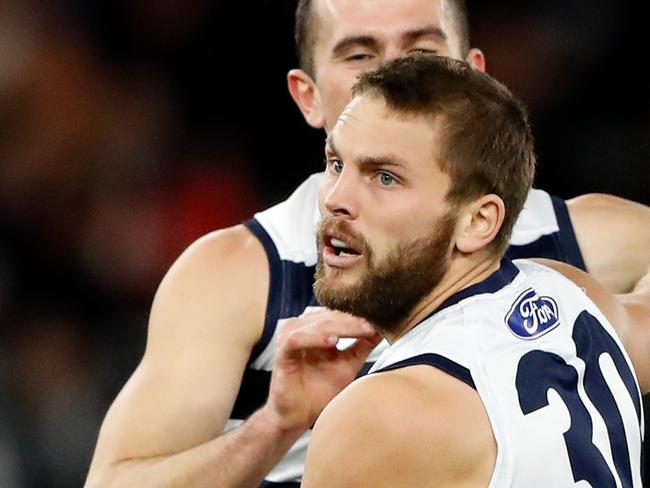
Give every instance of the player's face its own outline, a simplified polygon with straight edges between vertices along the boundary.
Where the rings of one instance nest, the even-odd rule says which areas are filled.
[[[419,117],[398,117],[389,112],[382,101],[363,96],[356,99],[348,106],[331,132],[326,152],[327,165],[319,199],[322,221],[318,234],[319,256],[316,277],[316,293],[321,304],[368,318],[378,326],[389,329],[392,324],[406,318],[418,302],[432,291],[445,273],[453,244],[455,225],[454,215],[445,199],[450,183],[450,177],[441,171],[435,161],[436,131],[434,123]]]
[[[315,81],[322,113],[322,120],[327,130],[332,128],[341,112],[350,100],[352,87],[361,73],[375,69],[384,62],[416,52],[428,52],[456,58],[462,58],[457,32],[446,0],[317,0],[314,5],[318,28],[314,53]]]

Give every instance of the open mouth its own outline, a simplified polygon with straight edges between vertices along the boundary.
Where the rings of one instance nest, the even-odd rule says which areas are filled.
[[[322,245],[321,256],[323,264],[329,268],[333,268],[341,270],[350,268],[360,265],[364,260],[364,253],[366,248],[362,237],[355,238],[352,234],[338,231],[334,225],[332,228],[322,230],[320,236]]]
[[[331,250],[334,255],[343,257],[350,256],[359,256],[361,253],[345,241],[334,237],[328,236],[326,239],[326,245],[331,248]]]

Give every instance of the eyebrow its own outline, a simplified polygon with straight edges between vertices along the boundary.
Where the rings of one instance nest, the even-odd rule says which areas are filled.
[[[373,156],[361,157],[358,161],[359,166],[364,170],[369,170],[374,169],[380,167],[397,167],[404,168],[407,166],[405,161],[398,157],[393,155],[385,155],[383,156]]]
[[[403,36],[410,42],[413,42],[423,37],[435,37],[442,41],[447,41],[448,37],[447,35],[439,26],[429,25],[422,28],[406,32]]]
[[[365,47],[372,49],[376,49],[380,43],[376,38],[370,35],[360,35],[356,36],[347,36],[338,41],[334,46],[332,50],[333,55],[337,57],[342,55],[351,48],[356,46]],[[440,27],[432,25],[427,26],[406,32],[401,35],[402,38],[406,39],[407,43],[412,43],[424,37],[434,37],[442,41],[447,41],[448,37],[444,31]]]
[[[399,157],[391,154],[387,155],[377,156],[365,156],[357,159],[357,165],[364,170],[368,170],[379,167],[385,167],[389,166],[407,168],[407,165],[406,161]],[[325,151],[331,153],[338,157],[339,153],[334,144],[333,139],[331,135],[326,138]]]
[[[380,45],[376,38],[366,35],[362,35],[358,36],[347,36],[336,43],[332,50],[333,57],[340,57],[351,48],[357,46],[370,48],[371,49],[375,49]]]

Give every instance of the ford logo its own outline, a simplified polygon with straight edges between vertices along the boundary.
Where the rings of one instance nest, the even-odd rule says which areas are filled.
[[[559,325],[558,309],[557,304],[553,298],[546,296],[539,296],[532,287],[520,295],[512,306],[505,318],[506,323],[512,332],[518,337],[522,339],[534,339],[548,332]]]

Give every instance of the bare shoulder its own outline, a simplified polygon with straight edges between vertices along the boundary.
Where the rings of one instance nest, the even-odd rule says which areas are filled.
[[[150,337],[158,327],[172,327],[176,324],[185,328],[192,323],[199,328],[202,324],[214,330],[221,326],[228,327],[232,334],[240,332],[250,335],[249,339],[254,341],[261,332],[264,319],[269,282],[269,267],[265,252],[260,242],[242,224],[234,227],[210,233],[191,244],[171,267],[158,288],[152,308],[150,323]],[[250,328],[234,327],[232,322],[228,323],[228,318],[236,318],[236,324],[244,325],[251,324]],[[186,320],[170,320],[181,314]],[[194,317],[201,320],[187,320]]]
[[[629,200],[606,194],[593,193],[580,196],[567,201],[567,205],[574,230],[588,270],[593,275],[610,290],[619,293],[631,290],[650,264],[650,207]]]
[[[486,414],[478,394],[466,384],[431,366],[412,366],[407,368],[367,376],[354,382],[329,404],[317,421],[309,447],[303,484],[306,488],[325,487],[464,486],[482,482],[487,486],[496,454],[496,447]]]

